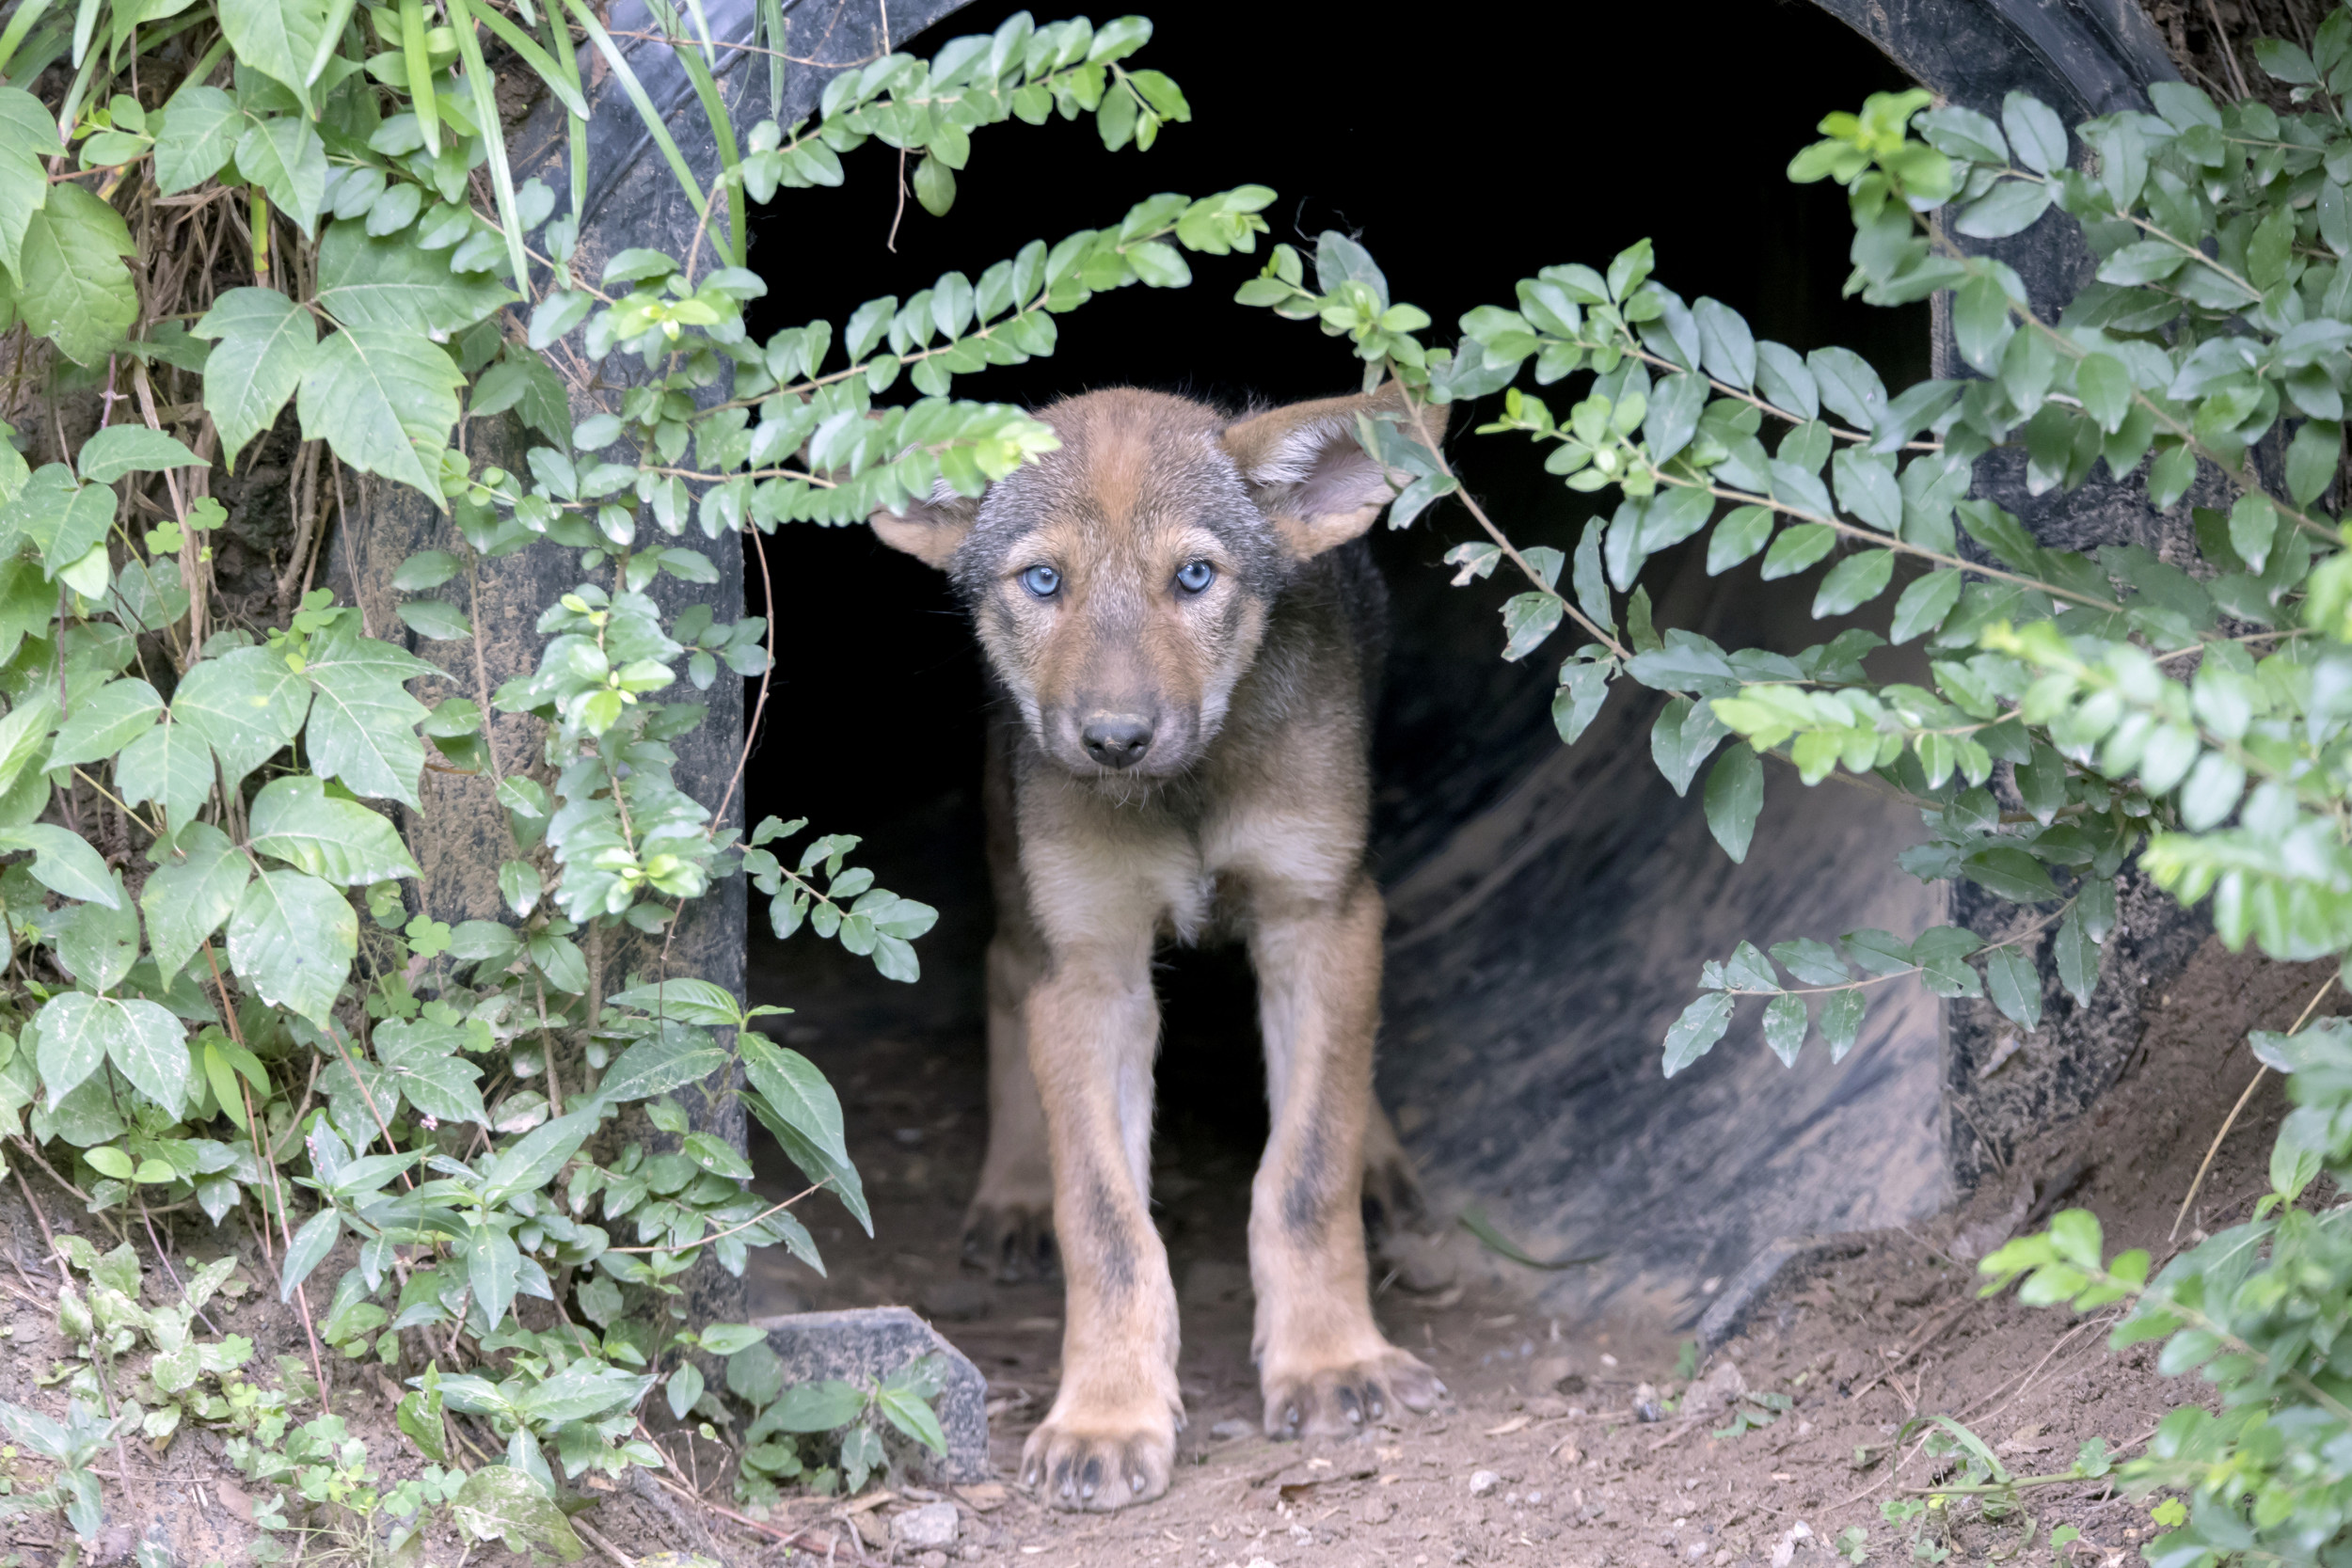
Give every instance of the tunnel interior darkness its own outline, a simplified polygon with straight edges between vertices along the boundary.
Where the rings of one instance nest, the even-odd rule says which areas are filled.
[[[1655,695],[1624,683],[1585,739],[1564,752],[1548,715],[1565,635],[1517,665],[1500,661],[1502,578],[1454,589],[1440,558],[1477,528],[1455,504],[1371,540],[1391,592],[1393,640],[1375,747],[1375,866],[1392,906],[1381,1085],[1441,1214],[1476,1203],[1534,1250],[1608,1250],[1612,1263],[1542,1283],[1553,1300],[1696,1311],[1705,1291],[1774,1235],[1906,1217],[1939,1198],[1932,1007],[1888,1002],[1850,1060],[1831,1069],[1818,1041],[1794,1074],[1769,1059],[1747,1013],[1712,1057],[1666,1086],[1657,1044],[1704,959],[1752,940],[1935,924],[1935,902],[1891,865],[1917,827],[1858,795],[1772,778],[1756,852],[1734,868],[1647,759]],[[801,193],[755,216],[752,260],[772,290],[753,310],[755,337],[1009,256],[1026,241],[1109,224],[1148,195],[1270,184],[1273,237],[1308,248],[1326,227],[1355,233],[1449,342],[1459,315],[1550,262],[1606,261],[1646,234],[1667,287],[1724,299],[1771,340],[1862,351],[1896,388],[1927,372],[1926,307],[1883,311],[1841,297],[1850,229],[1839,190],[1788,185],[1783,170],[1824,113],[1907,82],[1870,44],[1813,5],[1724,0],[1665,13],[1621,8],[1479,8],[1399,28],[1303,4],[1169,8],[1139,60],[1182,83],[1195,113],[1146,152],[1105,153],[1089,120],[982,132],[946,218],[898,201],[893,150],[872,144],[847,158],[844,188]],[[779,653],[746,783],[750,822],[771,814],[857,835],[882,885],[941,909],[918,987],[892,987],[827,942],[773,943],[755,895],[751,971],[755,1000],[790,1002],[811,1031],[920,1033],[943,1051],[981,1052],[981,956],[990,929],[978,793],[985,689],[978,652],[943,578],[857,529],[798,527],[764,542]],[[1360,371],[1340,340],[1231,301],[1258,257],[1195,258],[1189,289],[1122,289],[1063,317],[1053,356],[959,379],[958,394],[1031,404],[1087,388],[1137,383],[1238,407],[1353,390]],[[1162,1135],[1252,1153],[1263,1135],[1251,975],[1239,952],[1168,955],[1160,1082]],[[1661,624],[1793,651],[1850,625],[1806,618],[1821,572],[1767,584],[1754,563],[1707,578],[1702,537],[1646,569]],[[1592,502],[1564,488],[1527,442],[1469,434],[1499,399],[1455,419],[1450,447],[1466,482],[1520,543],[1572,548]],[[1015,5],[974,5],[902,46],[920,54],[1001,22]],[[747,562],[747,608],[763,610],[762,562]],[[1557,412],[1581,394],[1582,375],[1549,394]]]

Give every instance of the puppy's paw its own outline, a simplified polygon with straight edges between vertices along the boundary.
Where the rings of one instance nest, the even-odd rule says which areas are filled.
[[[1054,1233],[1050,1194],[995,1196],[984,1188],[967,1210],[961,1244],[964,1266],[983,1271],[1002,1282],[1012,1283],[1029,1279],[1049,1280],[1058,1273],[1058,1259]]]
[[[1105,1512],[1159,1497],[1168,1489],[1174,1455],[1174,1417],[1163,1409],[1155,1421],[1148,1413],[1107,1413],[1098,1417],[1082,1410],[1057,1410],[1029,1436],[1024,1450],[1021,1480],[1052,1507],[1068,1511]]]
[[[1447,1393],[1444,1386],[1427,1367],[1406,1352],[1383,1345],[1376,1353],[1318,1366],[1295,1365],[1268,1370],[1263,1385],[1265,1400],[1263,1426],[1267,1435],[1279,1441],[1306,1436],[1349,1435],[1393,1415],[1400,1409],[1426,1413]]]

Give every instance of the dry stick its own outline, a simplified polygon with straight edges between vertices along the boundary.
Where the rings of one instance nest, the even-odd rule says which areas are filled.
[[[617,1546],[581,1520],[574,1519],[570,1521],[574,1530],[610,1558],[621,1568],[637,1568],[636,1561],[626,1555]]]
[[[401,1152],[359,1070],[358,1065],[348,1046],[330,1026],[326,1032],[335,1044],[346,1069],[359,1091],[362,1101],[378,1129],[388,1152],[397,1157]],[[414,1184],[404,1168],[399,1174],[405,1188],[413,1190]]]
[[[812,1553],[828,1548],[829,1544],[804,1532],[789,1532],[773,1526],[752,1519],[701,1497],[648,1470],[648,1477],[658,1485],[718,1515],[760,1532],[799,1550]],[[848,1555],[851,1561],[881,1568],[879,1560],[866,1555],[858,1547],[851,1547]]]
[[[245,1096],[247,1111],[247,1133],[262,1148],[262,1158],[270,1177],[280,1232],[291,1253],[293,1238],[281,1185],[278,1178],[275,1147],[262,1137],[248,1091]],[[305,1326],[323,1413],[332,1414],[329,1392],[312,1315],[308,1304],[306,1287],[297,1283],[294,1292]],[[202,946],[222,1004],[222,1011],[235,1044],[245,1050],[242,1032],[208,938]],[[307,1087],[302,1107],[306,1110],[310,1097]],[[298,1126],[302,1113],[299,1109],[291,1126]],[[315,1085],[315,1057],[311,1084]],[[266,1223],[262,1229],[266,1238]]]
[[[185,1298],[186,1287],[178,1275],[153,1226],[151,1217],[142,1198],[139,1207],[142,1220],[157,1257],[174,1286]],[[195,1309],[210,1330],[217,1336],[223,1332],[200,1307]]]
[[[2169,1243],[2176,1239],[2198,1193],[2215,1160],[2223,1142],[2269,1069],[2265,1064],[2250,1080],[2212,1141],[2182,1202],[2167,1239]],[[2331,974],[2310,1001],[2287,1034],[2291,1037],[2305,1026],[2336,980]]]
[[[1972,1294],[1916,1335],[1909,1345],[1893,1360],[1851,1392],[1850,1398],[1858,1399],[1894,1373],[1931,1344],[1982,1299]]]
[[[2236,96],[2241,102],[2251,96],[2234,50],[2219,13],[2216,0],[2204,0],[2215,29],[2215,40],[2228,69]]]

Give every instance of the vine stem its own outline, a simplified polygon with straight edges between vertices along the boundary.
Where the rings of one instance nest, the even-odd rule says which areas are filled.
[[[2262,1064],[2234,1104],[2209,1146],[2183,1199],[2167,1239],[2168,1243],[2176,1240],[2193,1203],[2224,1141],[2269,1070],[2267,1064]],[[2290,1037],[2301,1032],[2337,981],[2332,974],[2312,997],[2286,1034]]]
[[[817,1183],[787,1199],[773,1205],[754,1217],[727,1229],[699,1238],[682,1247],[662,1247],[647,1245],[605,1248],[608,1252],[625,1254],[682,1253],[709,1243],[747,1229],[787,1209],[824,1187],[824,1183]]]
[[[1443,455],[1425,420],[1422,403],[1402,388],[1406,408],[1422,446],[1431,454],[1439,473],[1455,483],[1454,493],[1490,539],[1538,590],[1559,599],[1567,615],[1622,661],[1631,657],[1629,650],[1611,633],[1598,626],[1568,596],[1561,594],[1524,557],[1459,481]],[[1393,376],[1393,361],[1389,367]]]

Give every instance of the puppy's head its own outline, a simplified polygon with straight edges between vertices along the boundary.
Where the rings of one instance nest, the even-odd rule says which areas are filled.
[[[1401,407],[1394,386],[1371,394],[1290,405],[1232,420],[1192,400],[1136,389],[1112,389],[1068,399],[1039,411],[1061,445],[971,499],[949,495],[871,519],[882,540],[948,572],[972,610],[988,657],[1047,756],[1078,778],[1164,779],[1192,768],[1216,735],[1263,638],[1270,605],[1296,565],[1365,531],[1393,494],[1390,474],[1359,446],[1356,420]],[[1423,420],[1436,431],[1444,411],[1428,409]]]

